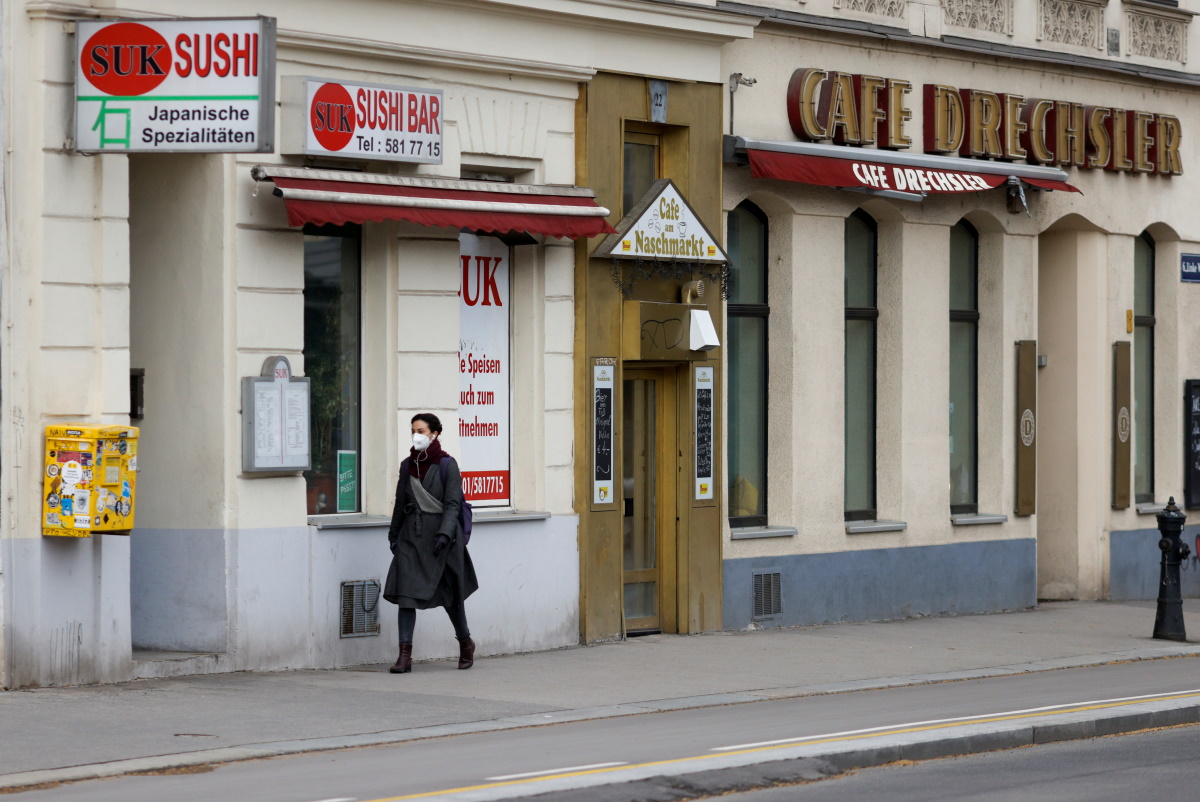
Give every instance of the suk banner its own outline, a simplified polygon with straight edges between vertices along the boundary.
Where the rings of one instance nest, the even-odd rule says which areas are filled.
[[[265,17],[225,19],[184,19],[129,21],[77,21],[77,40],[75,149],[81,152],[174,152],[178,153],[273,152],[275,19]]]
[[[459,432],[464,495],[476,507],[506,506],[510,504],[509,319],[509,248],[498,239],[462,233],[460,237],[461,285],[459,365],[460,369]]]

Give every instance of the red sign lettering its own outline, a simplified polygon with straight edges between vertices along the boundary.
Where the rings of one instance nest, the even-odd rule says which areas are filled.
[[[188,77],[194,74],[199,77],[207,77],[211,74],[218,77],[238,76],[242,75],[253,76],[258,74],[258,34],[245,34],[208,33],[195,35],[179,34],[175,42],[178,59],[176,71],[180,77]]]
[[[461,258],[463,272],[460,293],[468,306],[478,305],[482,299],[482,306],[502,306],[496,274],[501,262],[501,257],[475,256],[474,294],[472,294],[471,265],[472,256],[464,254]]]

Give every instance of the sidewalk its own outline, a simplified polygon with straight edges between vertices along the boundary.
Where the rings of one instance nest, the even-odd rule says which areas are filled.
[[[1200,643],[1174,643],[1150,639],[1156,609],[1153,602],[1063,602],[1012,613],[712,634],[692,637],[650,636],[623,642],[549,652],[478,659],[472,670],[460,673],[452,661],[419,662],[410,675],[389,675],[384,665],[337,670],[223,674],[137,681],[115,685],[0,692],[0,788],[190,764],[402,740],[551,722],[865,688],[1025,672],[1129,660],[1200,654]],[[1200,600],[1185,600],[1185,616],[1195,635],[1200,624]]]

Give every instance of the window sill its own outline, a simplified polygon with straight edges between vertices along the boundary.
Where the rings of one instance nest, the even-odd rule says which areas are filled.
[[[358,513],[345,514],[319,515],[308,516],[308,525],[321,529],[361,528],[374,527],[386,527],[390,525],[390,516],[381,516]],[[545,520],[552,516],[550,512],[510,510],[494,512],[479,510],[473,515],[473,524],[478,525],[482,524]]]
[[[847,534],[860,534],[902,531],[907,529],[907,522],[884,520],[864,520],[862,521],[856,521],[846,522],[845,527]]]
[[[550,519],[552,513],[540,511],[531,511],[511,510],[491,512],[493,511],[475,510],[472,521],[474,525],[542,520]]]
[[[1164,511],[1166,506],[1164,503],[1156,502],[1146,502],[1136,504],[1136,513],[1139,515],[1156,515]]]
[[[731,540],[785,537],[795,537],[798,533],[798,529],[794,527],[765,526],[761,527],[747,527],[731,528]]]
[[[966,513],[962,514],[952,514],[950,517],[953,526],[991,525],[1002,524],[1008,522],[1008,516],[1001,514],[973,513]]]
[[[361,528],[372,527],[386,527],[390,525],[390,516],[384,516],[368,515],[360,513],[352,513],[350,514],[315,515],[308,516],[308,525],[321,529]]]

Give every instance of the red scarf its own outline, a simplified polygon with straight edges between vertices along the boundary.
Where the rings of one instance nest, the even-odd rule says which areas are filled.
[[[432,467],[437,466],[442,458],[448,456],[442,449],[439,435],[438,439],[434,439],[426,450],[419,452],[414,448],[410,448],[410,474],[423,482],[428,472]]]

